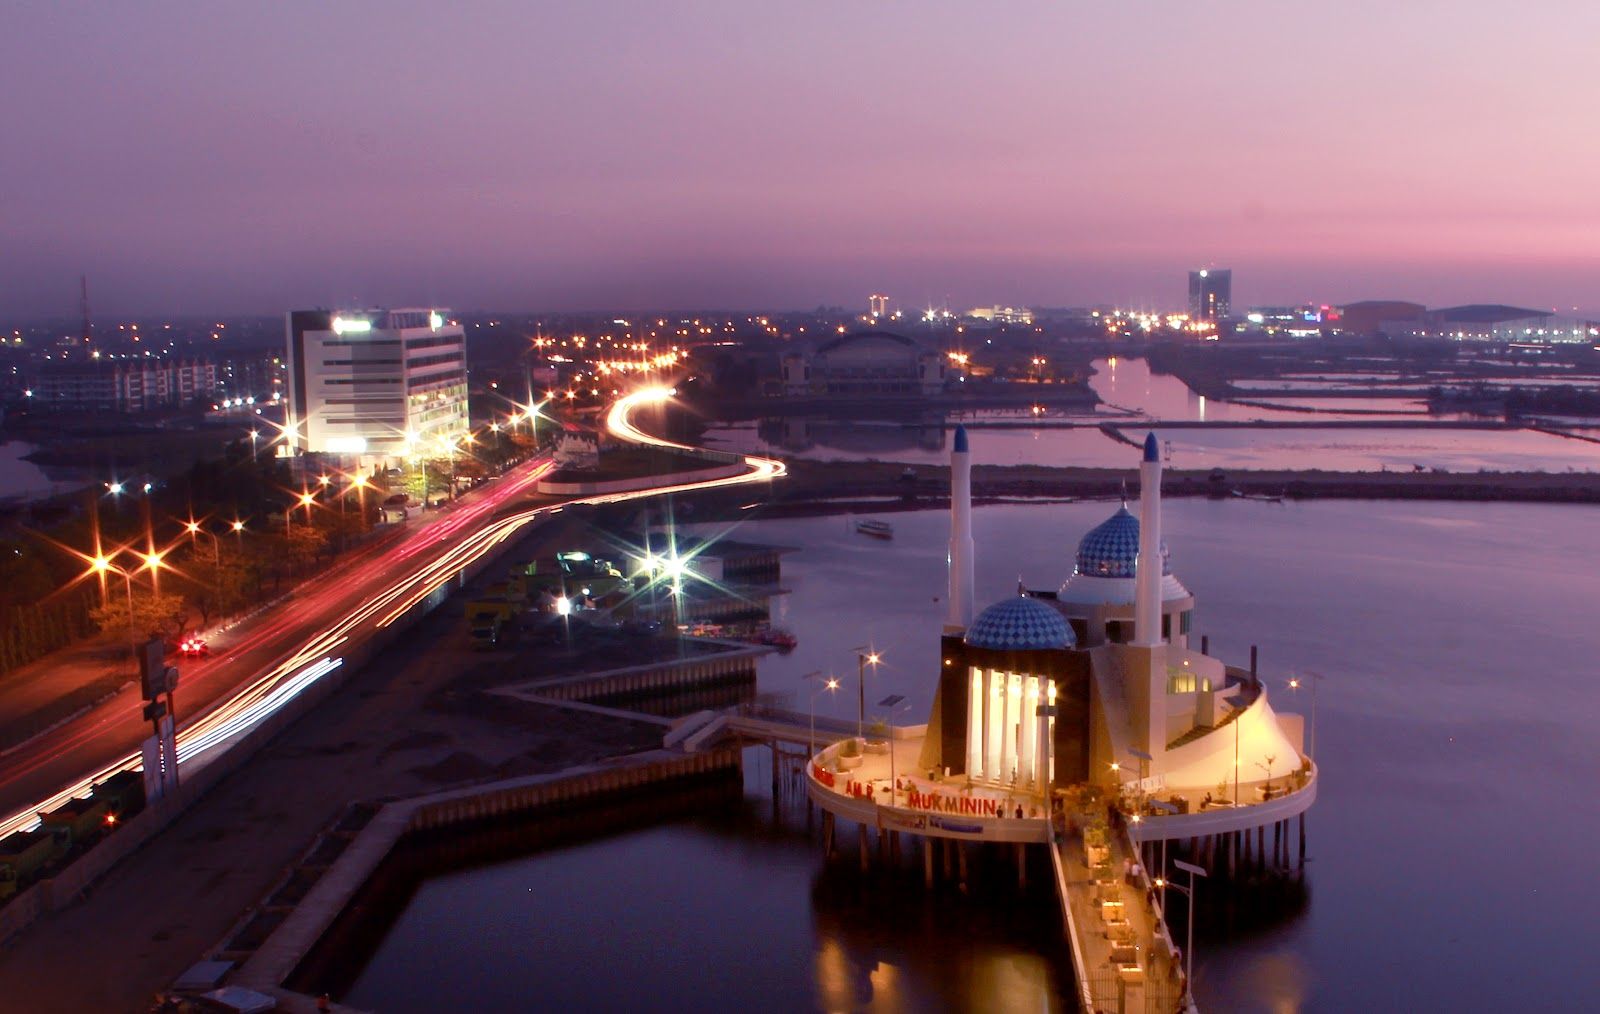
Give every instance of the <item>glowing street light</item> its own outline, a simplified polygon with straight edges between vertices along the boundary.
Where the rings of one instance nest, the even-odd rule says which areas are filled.
[[[1306,758],[1314,760],[1314,748],[1315,744],[1317,684],[1325,678],[1322,674],[1311,671],[1305,671],[1304,676],[1311,681],[1311,709],[1306,751]],[[1299,677],[1292,677],[1288,682],[1289,688],[1297,691],[1304,681]]]
[[[864,738],[864,703],[865,667],[870,664],[876,669],[881,660],[879,653],[865,646],[859,646],[853,649],[858,659],[858,738]]]
[[[823,682],[812,694],[810,698],[810,756],[815,758],[816,752],[815,727],[815,705],[817,697],[823,692],[837,691],[840,682],[835,678],[827,677]],[[803,679],[811,679],[823,676],[819,670],[806,674]]]

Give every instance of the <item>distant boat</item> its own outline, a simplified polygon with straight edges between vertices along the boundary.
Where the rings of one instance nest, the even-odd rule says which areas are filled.
[[[892,539],[894,534],[893,526],[885,521],[873,519],[863,519],[856,522],[856,531],[870,537],[886,540]]]
[[[1241,499],[1275,503],[1281,503],[1284,498],[1284,494],[1267,494],[1247,493],[1237,489],[1233,489],[1231,493],[1233,497]]]

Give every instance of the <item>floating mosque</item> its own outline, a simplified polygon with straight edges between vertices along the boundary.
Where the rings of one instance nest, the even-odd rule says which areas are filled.
[[[973,589],[978,554],[972,535],[971,464],[967,432],[958,426],[952,444],[948,606],[932,708],[923,726],[880,727],[880,735],[846,739],[814,753],[808,766],[807,794],[824,812],[828,836],[839,821],[935,839],[1025,843],[1054,841],[1070,799],[1099,798],[1136,847],[1182,839],[1185,855],[1230,869],[1243,860],[1288,866],[1293,822],[1298,819],[1300,857],[1304,856],[1305,814],[1317,796],[1317,769],[1306,746],[1302,716],[1275,710],[1267,684],[1256,675],[1254,649],[1249,669],[1227,665],[1190,641],[1196,600],[1174,572],[1162,534],[1161,461],[1154,432],[1143,443],[1137,514],[1125,503],[1079,540],[1071,572],[1056,589],[1027,590],[978,610]]]

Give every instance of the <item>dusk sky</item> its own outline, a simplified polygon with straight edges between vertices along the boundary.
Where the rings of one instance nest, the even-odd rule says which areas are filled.
[[[1600,308],[1598,6],[1591,3],[1363,2],[823,2],[333,2],[321,3],[42,2],[10,6],[5,24],[4,187],[0,215],[0,313],[72,316],[79,272],[88,272],[96,314],[276,312],[299,305],[432,304],[485,309],[804,308],[889,292],[900,305],[1182,305],[1187,267],[1232,266],[1235,303],[1382,298]]]

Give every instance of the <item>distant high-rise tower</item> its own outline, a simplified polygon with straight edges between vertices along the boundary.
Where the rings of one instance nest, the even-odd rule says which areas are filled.
[[[93,334],[86,275],[80,275],[80,289],[81,295],[80,306],[82,321],[82,332],[81,336],[83,343],[88,344],[92,342]]]
[[[869,309],[871,317],[875,319],[882,319],[888,316],[887,306],[888,296],[881,294],[872,294],[869,298]]]
[[[1188,292],[1189,296],[1189,310],[1191,319],[1215,322],[1228,316],[1231,304],[1231,269],[1201,269],[1189,272]]]

